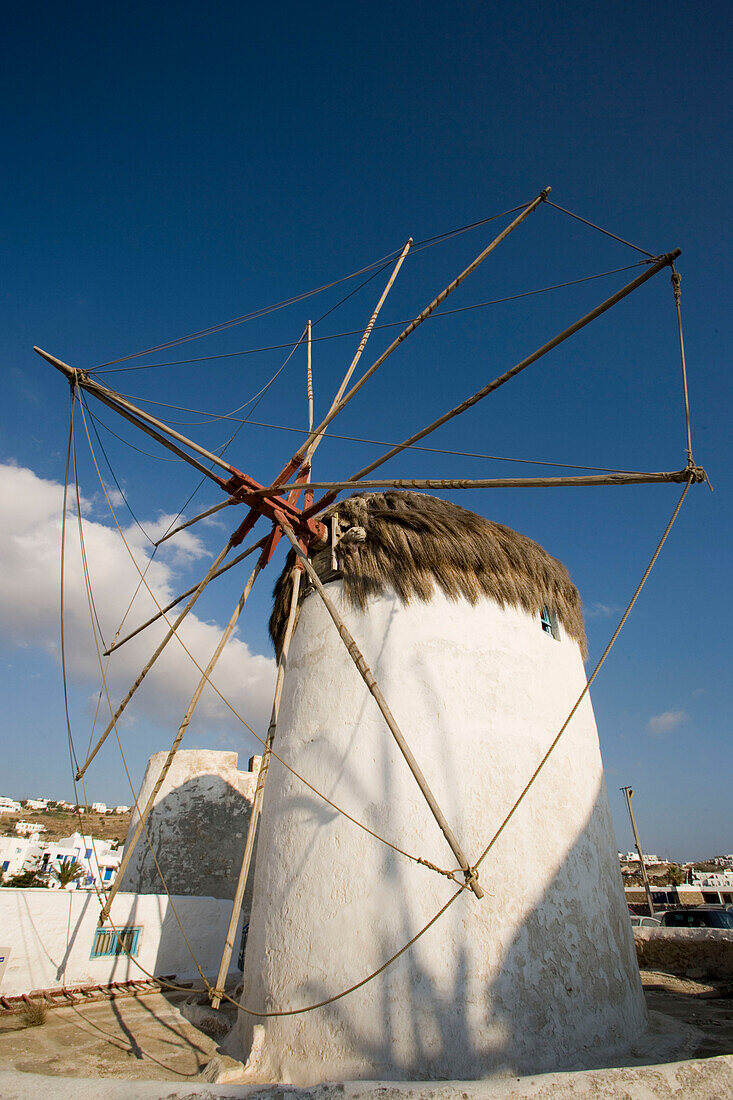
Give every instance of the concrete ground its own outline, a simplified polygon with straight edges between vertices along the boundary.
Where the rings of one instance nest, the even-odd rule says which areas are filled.
[[[233,1009],[225,1010],[224,1018],[199,1005],[185,1003],[195,999],[181,993],[124,998],[49,1011],[42,1026],[27,1027],[19,1016],[0,1017],[0,1096],[5,1100],[26,1100],[43,1094],[43,1076],[55,1078],[50,1095],[78,1100],[84,1097],[219,1097],[230,1096],[271,1097],[339,1096],[420,1097],[531,1097],[538,1100],[545,1096],[642,1097],[699,1097],[709,1100],[733,1096],[733,989],[722,984],[712,985],[648,971],[642,973],[648,1008],[698,1030],[696,1050],[678,1053],[677,1058],[695,1058],[695,1062],[671,1059],[667,1065],[625,1067],[589,1072],[483,1082],[400,1084],[362,1082],[304,1090],[279,1087],[207,1085],[201,1072],[216,1054],[218,1041],[233,1021]],[[154,1082],[179,1082],[178,1086],[158,1086]]]

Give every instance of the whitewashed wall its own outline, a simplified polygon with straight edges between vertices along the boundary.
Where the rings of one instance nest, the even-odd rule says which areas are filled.
[[[142,927],[136,963],[125,955],[95,959],[90,958],[100,908],[96,895],[87,892],[2,888],[0,892],[0,954],[8,958],[0,982],[0,995],[6,996],[27,993],[34,989],[146,978],[141,967],[157,976],[175,974],[181,979],[199,978],[189,951],[182,937],[173,913],[174,906],[205,975],[215,977],[219,965],[231,906],[230,902],[208,897],[175,896],[172,901],[165,895],[117,894],[111,915],[114,927],[137,926]],[[238,950],[234,950],[232,967],[236,966]],[[239,945],[239,930],[235,942]]]

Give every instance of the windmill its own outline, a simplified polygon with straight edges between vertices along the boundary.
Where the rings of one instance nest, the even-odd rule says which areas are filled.
[[[69,379],[73,403],[83,395],[93,397],[213,482],[226,499],[165,536],[226,508],[235,507],[245,513],[200,582],[133,632],[113,643],[106,656],[186,599],[183,608],[167,621],[168,629],[122,701],[112,711],[108,724],[75,773],[80,782],[147,675],[209,584],[250,555],[259,555],[208,665],[199,668],[200,677],[154,789],[144,807],[139,807],[139,823],[120,870],[145,832],[145,822],[202,695],[258,577],[283,539],[292,549],[283,590],[276,685],[269,730],[263,741],[264,755],[218,981],[208,988],[215,1008],[221,1002],[238,915],[251,862],[267,777],[273,759],[303,782],[304,778],[277,752],[276,739],[290,647],[306,587],[312,607],[314,598],[334,625],[348,661],[354,665],[408,771],[458,870],[448,870],[436,860],[417,857],[417,861],[459,887],[456,897],[468,892],[479,905],[485,894],[475,857],[471,859],[420,762],[420,750],[411,743],[336,601],[330,597],[322,578],[339,572],[340,556],[362,528],[350,518],[343,531],[341,519],[349,513],[349,503],[337,504],[340,493],[352,489],[374,493],[383,491],[608,486],[678,482],[685,488],[649,568],[653,563],[691,485],[705,480],[704,471],[693,462],[680,308],[679,279],[674,267],[679,250],[656,256],[644,252],[643,270],[626,285],[506,371],[350,476],[338,481],[315,481],[312,472],[313,459],[330,425],[395,350],[444,303],[500,243],[543,204],[550,203],[548,187],[520,209],[502,231],[413,318],[371,365],[352,381],[384,303],[414,243],[410,239],[393,259],[392,271],[359,342],[358,348],[322,421],[314,425],[310,321],[303,336],[307,349],[308,432],[304,441],[267,486],[103,384],[91,372],[74,368],[39,348],[34,349]],[[685,468],[666,472],[620,471],[558,477],[483,479],[370,479],[375,470],[470,409],[669,267],[672,273],[681,350],[687,435]],[[403,947],[370,977],[316,1003],[292,1010],[276,1006],[263,1012],[243,1002],[243,1011],[266,1019],[303,1013],[331,1004],[371,980],[403,954]],[[528,785],[505,819],[503,828],[551,755],[586,694],[647,577],[648,569],[613,638],[535,773],[527,775]],[[268,529],[264,536],[233,556],[259,522]],[[100,924],[108,920],[115,890],[102,904]],[[541,606],[552,634],[554,608]],[[323,792],[310,787],[316,798],[323,798]],[[336,812],[349,817],[342,806]]]

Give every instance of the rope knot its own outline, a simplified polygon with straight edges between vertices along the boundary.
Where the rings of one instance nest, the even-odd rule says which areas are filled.
[[[467,886],[478,882],[479,873],[477,867],[469,867],[464,873],[465,882]]]

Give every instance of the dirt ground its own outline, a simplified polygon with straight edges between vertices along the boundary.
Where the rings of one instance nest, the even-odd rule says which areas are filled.
[[[59,1076],[160,1080],[194,1079],[217,1051],[217,1041],[191,1024],[180,1011],[189,996],[182,993],[130,996],[49,1010],[43,1025],[30,1027],[17,1015],[0,1017],[0,1065],[5,1069]],[[233,1021],[225,1010],[224,1017],[227,1029]]]
[[[194,1026],[183,1013],[196,1014],[208,1032],[219,1030],[219,1038],[232,1025],[235,1010],[228,1006],[219,1017],[204,1007],[189,1007],[186,1003],[194,998],[184,992],[124,998],[50,1010],[42,1026],[27,1027],[19,1016],[0,1016],[0,1064],[5,1069],[61,1076],[142,1080],[193,1080],[217,1051],[217,1038]],[[641,972],[648,1008],[694,1025],[703,1035],[694,1057],[704,1058],[733,1053],[733,988],[730,983],[711,985],[650,971]]]
[[[702,1032],[703,1038],[695,1053],[695,1058],[706,1058],[721,1055],[733,1054],[733,982],[711,984],[673,976],[665,973],[652,971],[640,971],[648,1009],[666,1014],[694,1026]]]

